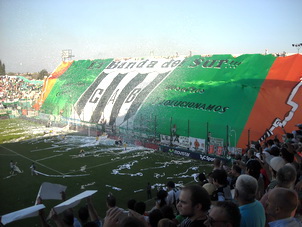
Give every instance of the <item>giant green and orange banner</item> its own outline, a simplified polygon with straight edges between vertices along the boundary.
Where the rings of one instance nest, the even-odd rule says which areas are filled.
[[[228,146],[244,147],[251,141],[263,141],[269,138],[281,137],[284,131],[290,132],[296,129],[295,125],[302,122],[302,80],[302,56],[298,54],[285,57],[276,57],[272,55],[247,54],[236,57],[230,55],[196,56],[184,57],[162,58],[86,60],[74,61],[63,74],[56,78],[56,82],[44,90],[46,95],[41,109],[46,113],[58,115],[96,124],[104,124],[116,127],[121,132],[127,133],[132,132],[137,136],[148,137],[173,134],[179,136],[206,139],[210,133],[212,137],[223,139]]]

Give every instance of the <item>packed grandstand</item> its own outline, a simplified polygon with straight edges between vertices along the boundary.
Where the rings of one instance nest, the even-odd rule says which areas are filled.
[[[126,211],[116,206],[116,199],[110,192],[106,198],[107,213],[100,219],[89,198],[97,191],[85,191],[51,209],[49,216],[59,227],[62,220],[57,215],[69,208],[74,207],[73,203],[87,197],[88,208],[95,210],[95,215],[89,217],[96,226],[124,226],[115,219],[125,212],[129,221],[128,213],[140,219],[131,221],[141,222],[142,226],[162,226],[158,223],[165,217],[173,224],[164,226],[210,226],[214,223],[215,209],[224,209],[225,219],[217,221],[223,215],[216,216],[216,222],[229,223],[233,226],[264,226],[272,222],[281,220],[294,226],[301,226],[301,171],[302,127],[301,116],[302,56],[298,54],[289,56],[281,56],[250,54],[235,57],[231,55],[197,56],[167,58],[117,59],[82,60],[61,63],[48,78],[43,81],[43,85],[29,83],[19,78],[12,78],[5,76],[1,78],[1,96],[4,111],[11,111],[9,116],[18,115],[44,120],[47,126],[59,122],[76,129],[85,126],[95,129],[97,138],[103,135],[112,137],[119,141],[125,141],[161,149],[178,155],[195,158],[211,162],[214,167],[209,174],[200,173],[198,177],[200,185],[192,184],[176,189],[173,181],[168,181],[163,190],[157,190],[153,207],[149,212],[143,202],[134,202],[143,205],[142,209],[132,206]],[[22,210],[23,218],[45,208],[38,196],[36,204],[27,211]],[[2,216],[2,223],[14,222],[17,214],[13,212]],[[56,199],[60,198],[63,192],[61,185],[50,185],[56,189]],[[233,155],[232,165],[217,156]],[[39,212],[43,227],[48,225],[42,212]],[[165,216],[164,207],[170,209],[171,217]],[[21,105],[25,98],[30,100],[30,106]],[[81,151],[76,157],[83,158],[87,155]],[[41,174],[32,167],[32,174]],[[68,215],[74,223],[74,213]],[[275,206],[280,210],[281,216],[275,211]],[[246,154],[240,152],[247,147]],[[12,166],[12,177],[16,173]],[[82,224],[88,222],[88,215]],[[72,205],[64,207],[69,201]],[[123,150],[127,151],[127,142]],[[59,142],[65,140],[64,136]]]
[[[277,137],[280,139],[283,134],[295,130],[295,125],[301,122],[301,97],[302,57],[298,54],[287,56],[264,55],[260,54],[245,54],[240,56],[222,55],[159,57],[134,58],[122,59],[103,59],[62,62],[43,83],[32,83],[21,78],[5,76],[1,76],[1,91],[0,95],[3,106],[17,108],[19,114],[33,117],[42,118],[46,121],[62,121],[67,122],[71,125],[89,125],[97,129],[101,133],[107,133],[113,136],[130,137],[136,142],[147,145],[160,143],[171,147],[219,155],[224,155],[228,152],[239,152],[254,142],[262,142],[268,139]],[[22,104],[25,99],[27,105]]]

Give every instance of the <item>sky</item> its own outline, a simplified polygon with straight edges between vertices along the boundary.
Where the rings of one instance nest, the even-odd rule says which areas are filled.
[[[0,61],[5,64],[6,72],[38,72],[44,69],[52,73],[61,62],[62,50],[71,49],[75,60],[132,57],[160,56],[189,55],[191,50],[192,55],[218,54],[245,54],[264,53],[266,48],[271,53],[297,53],[298,49],[291,44],[302,43],[302,0],[184,0],[154,0],[150,1],[138,0],[0,0]]]

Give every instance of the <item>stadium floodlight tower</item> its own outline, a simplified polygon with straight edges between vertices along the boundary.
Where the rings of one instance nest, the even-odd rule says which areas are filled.
[[[297,48],[298,52],[299,55],[299,50],[302,46],[302,43],[298,43],[296,44],[292,44],[292,46]]]
[[[67,50],[62,50],[62,60],[63,62],[70,61],[73,59],[71,58],[75,56],[73,55],[72,54],[72,50],[70,49],[65,49]]]

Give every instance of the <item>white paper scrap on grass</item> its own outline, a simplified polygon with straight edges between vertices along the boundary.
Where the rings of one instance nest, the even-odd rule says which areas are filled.
[[[39,210],[43,209],[46,207],[42,204],[38,204],[40,205],[37,205],[22,209],[8,214],[2,216],[1,218],[1,222],[4,226],[5,225],[14,221],[24,219],[26,218],[38,216],[39,212]]]
[[[65,192],[67,186],[62,185],[58,184],[54,184],[47,182],[45,182],[41,184],[38,194],[37,198],[39,197],[43,200],[51,200],[49,199],[56,200],[62,200],[62,197],[61,192]]]
[[[82,199],[90,196],[97,192],[97,190],[87,190],[83,192],[55,206],[54,209],[57,214],[59,214],[66,210],[67,209],[72,208],[79,204],[79,203],[81,200]]]

